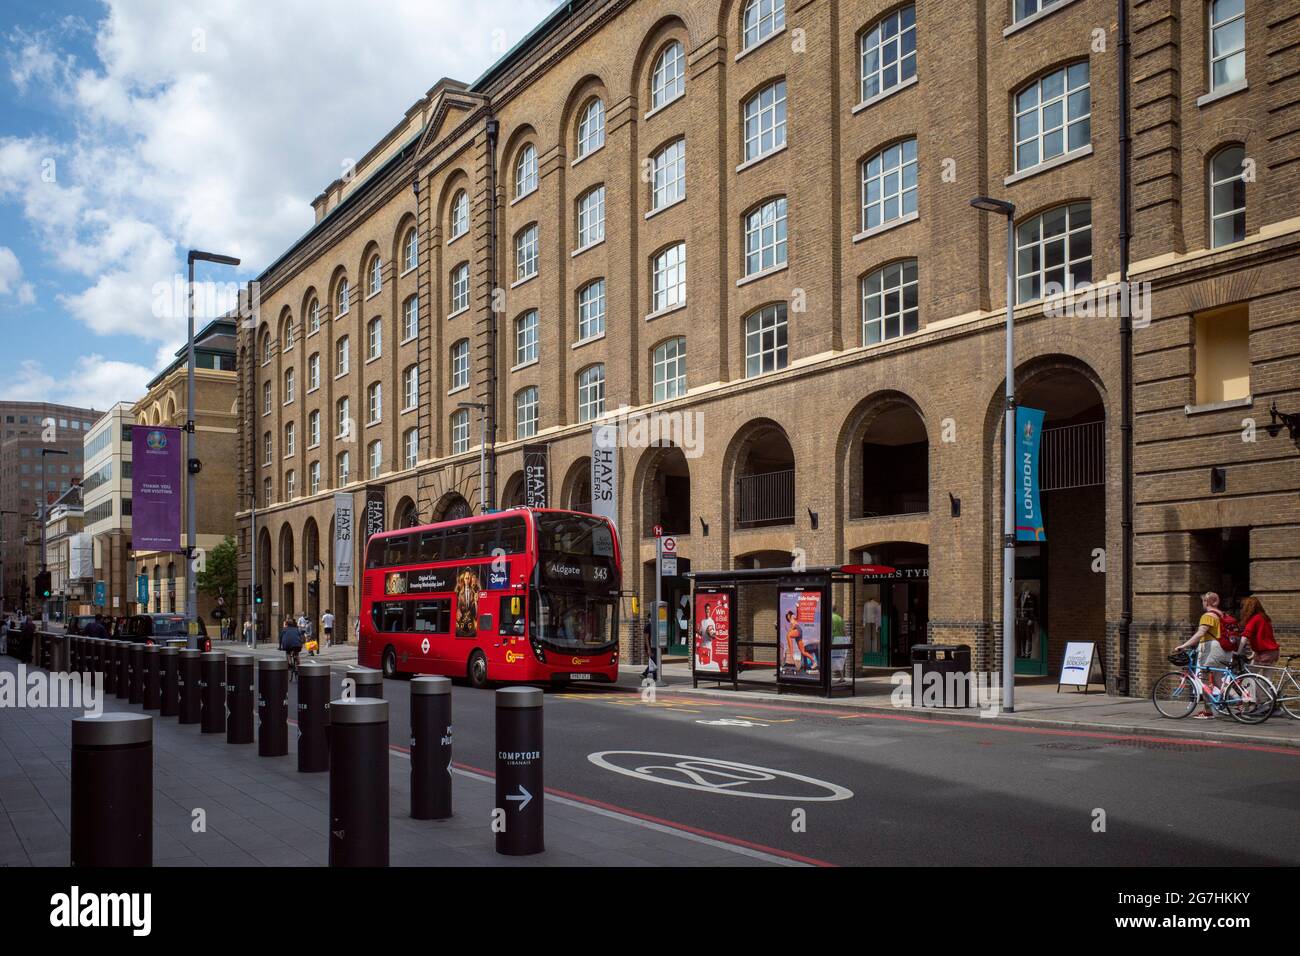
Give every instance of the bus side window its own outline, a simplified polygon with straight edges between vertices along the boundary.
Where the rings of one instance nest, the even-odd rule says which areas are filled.
[[[433,562],[442,560],[443,550],[443,541],[444,537],[442,531],[426,531],[421,534],[418,544],[418,554],[420,562]]]
[[[491,632],[493,627],[493,615],[489,612],[487,613],[480,613],[478,621],[478,629],[480,634],[485,634]]]
[[[460,526],[447,529],[444,543],[443,560],[452,561],[464,560],[468,554],[470,530],[469,526]]]
[[[483,522],[471,526],[471,541],[468,553],[468,557],[491,557],[497,542],[497,522]]]
[[[383,557],[385,542],[381,540],[369,542],[367,547],[366,562],[366,568],[371,569],[381,567],[383,563]]]
[[[389,566],[401,565],[409,562],[409,553],[410,535],[406,535],[385,539],[384,565]]]
[[[526,529],[522,520],[516,519],[506,519],[501,522],[500,534],[498,545],[506,554],[519,554],[525,551],[525,541]]]
[[[524,602],[522,595],[502,595],[499,604],[499,619],[500,625],[499,634],[506,636],[523,636],[525,623]],[[513,611],[514,602],[518,602],[518,612]]]

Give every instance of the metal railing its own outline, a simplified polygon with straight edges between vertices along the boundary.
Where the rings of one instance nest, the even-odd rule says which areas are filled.
[[[1105,479],[1104,443],[1104,421],[1097,421],[1074,425],[1044,429],[1041,435],[1040,490],[1045,492],[1102,485]]]
[[[736,479],[736,523],[738,527],[748,527],[794,523],[794,468],[785,470],[742,476]]]

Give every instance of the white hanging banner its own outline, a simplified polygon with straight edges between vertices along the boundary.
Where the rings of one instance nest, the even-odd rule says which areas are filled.
[[[618,475],[618,427],[614,424],[597,424],[593,426],[592,439],[591,470],[592,514],[606,518],[617,527]]]
[[[334,585],[339,586],[351,586],[353,582],[353,548],[354,530],[353,495],[349,492],[341,492],[334,495],[334,534],[333,547],[334,569]]]

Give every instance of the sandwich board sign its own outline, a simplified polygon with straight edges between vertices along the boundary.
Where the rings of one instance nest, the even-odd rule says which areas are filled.
[[[1082,687],[1086,694],[1090,683],[1104,684],[1104,675],[1095,642],[1069,642],[1066,647],[1059,675],[1057,693],[1064,686]]]

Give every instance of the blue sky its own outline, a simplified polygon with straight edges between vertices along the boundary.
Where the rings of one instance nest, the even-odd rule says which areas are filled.
[[[145,384],[184,341],[183,278],[185,251],[193,246],[240,257],[242,268],[200,267],[199,279],[224,284],[252,277],[313,223],[310,201],[353,160],[361,156],[443,75],[471,81],[551,10],[555,0],[378,0],[361,4],[340,0],[226,0],[210,3],[181,0],[7,0],[0,8],[0,370],[4,398],[106,405],[139,397]]]

